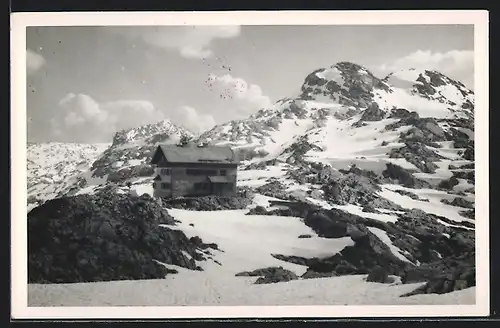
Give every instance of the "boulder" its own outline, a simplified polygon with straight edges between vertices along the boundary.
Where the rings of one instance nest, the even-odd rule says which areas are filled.
[[[265,207],[259,205],[255,207],[250,209],[247,213],[247,215],[266,215],[267,213],[267,211]]]
[[[394,281],[395,280],[390,277],[385,269],[379,266],[374,266],[376,267],[372,268],[366,279],[367,282],[388,283],[393,283]]]
[[[457,185],[460,183],[457,177],[453,176],[448,179],[443,180],[438,184],[438,188],[444,190],[451,190]]]

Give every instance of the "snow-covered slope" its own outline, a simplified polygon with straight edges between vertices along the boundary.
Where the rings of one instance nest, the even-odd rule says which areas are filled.
[[[105,143],[101,144],[92,144],[58,143],[55,142],[51,143],[30,143],[27,147],[27,164],[28,208],[33,207],[45,200],[54,198],[62,195],[75,184],[78,183],[77,178],[81,173],[86,172],[97,158],[110,145]]]
[[[200,140],[218,144],[228,144],[238,148],[252,149],[261,156],[268,154],[267,158],[278,155],[302,136],[313,133],[325,135],[325,142],[339,150],[341,156],[355,157],[359,146],[352,148],[352,143],[345,142],[345,136],[359,134],[361,130],[353,128],[353,123],[361,120],[367,123],[377,121],[373,128],[379,130],[368,135],[364,133],[366,139],[370,138],[374,140],[394,139],[402,130],[384,135],[380,133],[386,125],[396,122],[398,118],[390,119],[392,110],[401,109],[415,113],[424,118],[429,117],[442,120],[465,120],[473,118],[474,102],[474,94],[462,84],[434,71],[425,71],[421,73],[413,70],[393,73],[383,79],[376,78],[369,70],[357,64],[342,62],[325,69],[318,69],[307,76],[301,88],[301,92],[297,97],[280,100],[271,108],[262,110],[258,113],[246,119],[234,121],[215,127],[201,136]],[[373,142],[366,144],[367,149],[373,149]],[[353,149],[352,153],[346,154],[344,149]]]

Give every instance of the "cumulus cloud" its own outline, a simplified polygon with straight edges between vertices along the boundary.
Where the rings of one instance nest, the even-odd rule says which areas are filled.
[[[45,63],[46,62],[43,56],[31,50],[27,49],[26,56],[26,64],[27,72],[28,74],[32,74],[39,70]]]
[[[268,97],[264,95],[260,86],[254,84],[250,84],[243,79],[234,77],[228,74],[222,76],[210,75],[209,76],[206,82],[208,89],[217,97],[227,102],[228,112],[224,114],[227,118],[234,119],[246,117],[254,113],[263,108],[271,107],[271,101]]]
[[[182,106],[175,111],[172,116],[172,123],[182,126],[195,133],[201,133],[206,131],[210,129],[216,125],[215,119],[212,115],[199,113],[195,108],[188,106]]]
[[[206,58],[212,56],[211,44],[213,40],[218,39],[232,38],[237,37],[240,33],[240,26],[235,25],[233,26],[157,26],[137,27],[132,26],[122,27],[112,27],[111,31],[132,39],[140,39],[152,45],[171,50],[172,49],[177,50],[183,56],[187,58]]]
[[[115,132],[122,129],[126,129],[136,127],[142,125],[156,122],[165,118],[162,112],[156,109],[153,104],[147,101],[141,101],[123,100],[103,103],[99,103],[89,96],[84,94],[77,94],[69,93],[59,101],[60,112],[58,116],[54,117],[51,121],[52,132],[54,136],[64,136],[68,141],[79,142],[110,142]]]
[[[474,51],[456,50],[449,51],[443,53],[419,50],[401,58],[397,59],[392,63],[381,65],[378,69],[383,72],[391,72],[405,69],[414,68],[418,70],[429,69],[438,71],[452,78],[459,80],[470,88],[473,88],[474,74]]]

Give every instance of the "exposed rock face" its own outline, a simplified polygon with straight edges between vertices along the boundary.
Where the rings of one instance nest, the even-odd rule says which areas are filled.
[[[286,193],[286,188],[283,184],[283,183],[276,179],[276,180],[271,179],[270,182],[256,188],[256,192],[263,195],[270,197],[273,197],[281,199],[289,199],[290,195],[287,191]]]
[[[301,162],[303,161],[303,157],[308,151],[312,150],[321,151],[322,149],[315,145],[309,142],[307,136],[302,136],[298,141],[289,146],[281,153],[287,155],[286,162],[290,164]]]
[[[466,160],[474,161],[474,146],[468,146],[466,150],[465,150],[463,154],[463,158]]]
[[[463,211],[460,211],[459,214],[466,218],[473,220],[475,220],[475,211],[473,210],[467,210]]]
[[[444,199],[441,200],[442,203],[454,206],[472,209],[476,207],[475,206],[474,202],[471,202],[465,199],[460,197],[456,197],[451,201]]]
[[[386,199],[381,197],[376,194],[381,188],[378,183],[382,180],[378,175],[371,171],[361,170],[353,166],[349,171],[340,171],[345,174],[341,176],[333,176],[329,178],[329,182],[323,184],[322,190],[323,190],[325,199],[333,203],[341,205],[350,204],[357,204],[361,206],[368,206],[374,208],[380,208],[392,210],[398,210],[402,209],[400,206]]]
[[[196,252],[197,245],[192,243],[181,231],[159,226],[160,224],[173,225],[175,220],[154,200],[148,196],[134,197],[114,193],[111,189],[94,195],[82,195],[66,198],[53,199],[29,212],[28,217],[28,278],[30,283],[67,283],[135,279],[147,279],[162,278],[170,272],[156,261],[168,264],[173,264],[193,270],[197,268],[194,258],[201,259]],[[190,259],[184,254],[190,254]]]
[[[423,281],[430,280],[424,285],[409,293],[402,295],[402,297],[410,296],[420,294],[441,294],[476,286],[475,257],[475,252],[473,252],[463,254],[440,261],[436,263],[430,263],[407,271],[403,278],[404,283]]]
[[[419,179],[414,177],[411,172],[397,165],[390,163],[386,164],[386,170],[382,171],[383,176],[391,182],[396,183],[408,188],[413,188],[417,189],[426,188],[430,188],[430,184],[425,181]]]
[[[358,121],[351,126],[355,127],[359,127],[365,125],[364,122],[368,122],[379,121],[385,118],[386,114],[386,112],[379,108],[378,104],[376,102],[372,102],[362,113],[362,115],[359,121]]]
[[[411,126],[412,128],[407,132],[401,134],[400,137],[402,141],[414,141],[426,143],[430,143],[447,140],[445,131],[440,127],[437,120],[433,118],[422,118],[415,112],[409,112],[405,109],[392,109],[390,118],[399,118],[400,120],[394,123],[387,125],[385,129],[388,130],[395,130],[404,126]]]
[[[392,118],[405,119],[410,117],[413,115],[419,115],[415,112],[409,112],[407,109],[403,108],[393,108],[391,110],[388,118]]]
[[[238,276],[260,276],[255,282],[255,284],[265,284],[274,283],[285,282],[298,279],[298,276],[294,273],[281,267],[269,267],[267,268],[259,269],[249,272],[242,272],[235,275]]]
[[[307,76],[301,89],[302,91],[301,99],[313,99],[318,95],[329,97],[333,100],[337,101],[341,104],[358,108],[367,108],[373,101],[374,96],[373,92],[376,88],[387,92],[391,92],[390,87],[365,68],[359,65],[348,62],[340,62],[328,68],[324,68],[316,70]],[[329,76],[335,76],[331,79]]]
[[[418,168],[425,173],[434,173],[438,166],[433,162],[438,161],[444,158],[435,152],[436,151],[431,150],[421,143],[412,141],[407,141],[404,146],[398,149],[392,149],[388,156],[391,158],[404,158],[410,163],[414,165]]]
[[[391,278],[385,279],[386,275],[397,275],[403,277],[403,283],[407,283],[423,281],[431,281],[440,277],[443,272],[453,271],[456,266],[469,270],[474,262],[473,253],[475,245],[474,230],[467,230],[471,226],[468,221],[459,222],[453,221],[443,217],[426,213],[420,210],[405,210],[405,214],[401,214],[396,222],[384,222],[351,214],[339,209],[325,210],[310,206],[309,210],[296,211],[292,210],[280,210],[282,214],[304,218],[304,223],[313,229],[320,237],[333,238],[350,237],[354,242],[354,246],[348,246],[338,253],[330,257],[324,258],[307,258],[274,254],[277,259],[309,267],[303,278],[310,278],[352,274],[371,274],[369,281],[393,282]],[[394,246],[398,248],[408,261],[404,261],[393,253],[393,251],[372,232],[370,228],[376,228],[384,231]],[[444,224],[452,224],[452,227]]]
[[[408,191],[402,190],[396,190],[394,191],[402,195],[410,197],[412,199],[426,202],[430,202],[429,201],[428,199],[422,199],[416,194]]]
[[[377,103],[374,102],[370,104],[366,110],[364,110],[362,115],[361,120],[366,121],[378,121],[383,120],[386,114],[382,109],[380,109]]]

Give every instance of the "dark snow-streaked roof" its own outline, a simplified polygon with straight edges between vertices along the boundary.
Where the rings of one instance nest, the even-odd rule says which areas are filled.
[[[162,154],[168,162],[173,163],[215,163],[234,164],[238,164],[237,156],[229,146],[206,146],[200,147],[195,145],[193,146],[180,146],[169,144],[160,144],[157,148],[153,156],[151,163],[154,164],[158,163]]]

